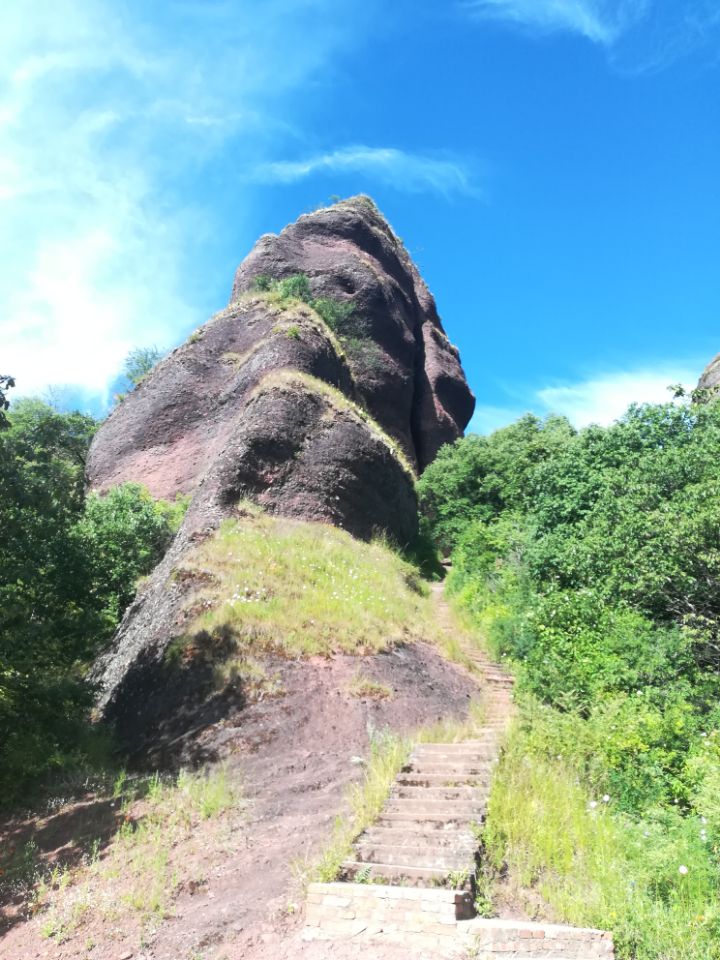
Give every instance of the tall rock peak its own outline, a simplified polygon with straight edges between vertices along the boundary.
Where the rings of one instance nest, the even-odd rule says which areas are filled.
[[[95,675],[103,691],[101,705],[110,716],[147,684],[129,680],[159,658],[171,640],[181,598],[168,585],[173,570],[195,540],[208,535],[244,501],[252,500],[270,514],[333,523],[364,539],[382,530],[402,545],[412,541],[418,528],[414,476],[432,460],[441,445],[460,436],[475,406],[456,351],[445,334],[432,297],[401,242],[369,198],[356,197],[300,218],[276,235],[263,235],[237,270],[229,304],[161,362],[118,406],[97,433],[88,458],[88,485],[101,491],[128,480],[144,485],[157,497],[191,494],[191,505],[175,542],[126,615],[110,651],[98,663]]]

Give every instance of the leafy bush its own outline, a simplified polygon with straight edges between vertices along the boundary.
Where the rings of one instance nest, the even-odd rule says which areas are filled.
[[[181,523],[187,503],[182,497],[173,504],[156,500],[141,486],[128,483],[113,489],[103,496],[92,494],[88,497],[83,515],[74,531],[84,550],[92,558],[91,580],[87,587],[95,603],[107,617],[112,626],[117,624],[123,611],[133,598],[138,578],[150,572],[160,560]]]
[[[420,481],[423,505],[439,544],[454,551],[449,590],[474,619],[497,655],[511,658],[518,673],[523,720],[503,767],[490,813],[488,843],[498,859],[507,858],[520,886],[535,886],[563,919],[613,928],[622,958],[717,958],[719,862],[720,716],[716,700],[720,667],[720,480],[720,402],[636,406],[610,428],[592,427],[575,434],[563,421],[527,418],[486,438],[469,438],[445,449]]]
[[[0,567],[0,790],[5,801],[22,791],[27,780],[91,748],[83,720],[92,694],[83,681],[84,668],[108,637],[133,594],[137,577],[149,571],[160,555],[176,521],[178,508],[154,504],[139,488],[120,488],[103,501],[91,496],[86,505],[84,490],[84,458],[97,425],[93,419],[77,413],[61,414],[37,400],[19,401],[11,411],[9,427],[0,434],[0,528],[3,532],[3,558]]]

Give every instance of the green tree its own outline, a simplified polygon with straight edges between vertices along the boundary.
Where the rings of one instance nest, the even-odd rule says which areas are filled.
[[[0,375],[0,428],[6,427],[8,422],[5,412],[9,407],[9,401],[7,398],[7,390],[15,386],[15,381],[13,377],[6,375]]]
[[[137,347],[132,349],[128,354],[124,363],[124,374],[133,386],[139,385],[151,372],[163,356],[162,352],[155,346],[149,346],[147,347]]]
[[[85,457],[97,424],[93,419],[78,413],[61,414],[38,400],[22,400],[12,406],[8,428],[0,432],[0,528],[4,542],[0,569],[0,795],[6,799],[22,788],[26,780],[77,755],[85,738],[85,716],[92,695],[84,680],[86,667],[107,640],[134,593],[137,578],[149,572],[162,555],[179,522],[182,506],[156,503],[140,487],[121,487],[102,498],[92,495],[86,503],[84,488]]]

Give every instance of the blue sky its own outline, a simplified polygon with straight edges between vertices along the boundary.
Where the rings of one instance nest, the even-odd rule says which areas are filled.
[[[333,0],[163,0],[150,4],[133,0],[56,0],[52,5],[15,0],[0,11],[0,369],[17,377],[19,394],[62,388],[57,395],[99,412],[106,405],[124,355],[135,345],[174,346],[227,301],[234,269],[261,233],[275,230],[333,196],[370,192],[406,243],[434,292],[449,335],[458,345],[479,405],[473,427],[489,430],[528,410],[564,412],[579,424],[610,421],[632,400],[664,400],[669,382],[692,383],[720,346],[720,237],[720,10],[715,0]]]

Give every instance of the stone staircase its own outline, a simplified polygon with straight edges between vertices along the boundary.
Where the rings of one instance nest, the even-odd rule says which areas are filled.
[[[467,649],[483,689],[484,725],[475,738],[458,742],[418,743],[398,776],[380,817],[355,841],[352,858],[343,864],[339,883],[309,885],[304,939],[348,939],[406,944],[417,957],[417,950],[429,951],[428,956],[488,958],[526,958],[539,955],[547,960],[592,960],[613,956],[612,938],[605,932],[512,920],[485,920],[474,916],[474,878],[479,850],[478,830],[485,816],[493,768],[499,756],[503,735],[513,715],[512,676],[483,655]],[[450,616],[443,598],[439,598],[445,617]]]

